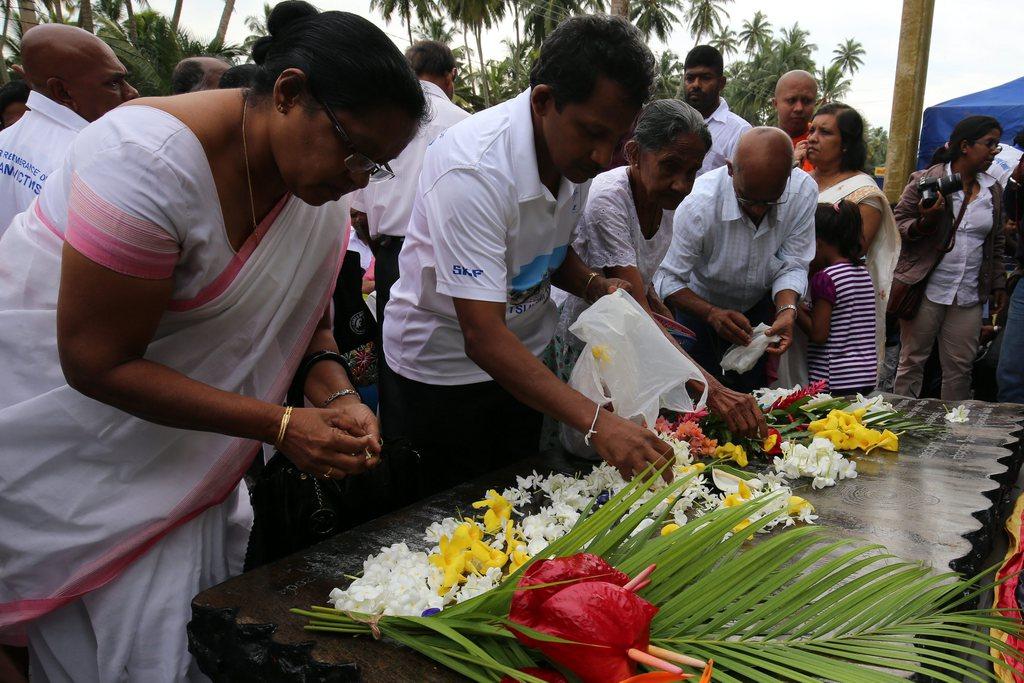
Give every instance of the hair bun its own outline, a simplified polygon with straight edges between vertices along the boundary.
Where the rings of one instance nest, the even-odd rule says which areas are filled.
[[[286,31],[289,26],[302,19],[318,15],[319,11],[314,6],[303,0],[287,0],[276,5],[272,10],[267,20],[267,30],[268,34],[255,41],[252,51],[253,61],[258,65],[263,65],[275,37]]]

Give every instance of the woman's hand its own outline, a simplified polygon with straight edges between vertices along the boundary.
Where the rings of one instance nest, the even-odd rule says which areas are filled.
[[[767,426],[764,415],[753,396],[737,392],[729,389],[717,381],[713,381],[708,387],[707,406],[710,412],[724,419],[730,432],[739,436],[753,438],[759,437],[763,438],[767,436]]]
[[[794,168],[802,167],[803,163],[807,157],[808,144],[806,139],[796,144],[794,151],[793,164]]]
[[[378,465],[381,447],[376,417],[364,404],[348,404],[328,409],[299,408],[293,411],[280,450],[301,470],[310,474],[327,478],[342,478],[348,475],[361,473]]]
[[[994,318],[1003,314],[1006,309],[1007,301],[1007,293],[1005,289],[997,289],[992,293],[991,302],[991,316]]]
[[[618,278],[607,278],[600,274],[591,279],[585,291],[585,300],[589,303],[593,303],[605,295],[611,294],[620,289],[624,290],[628,293],[632,291],[632,287],[628,281]]]
[[[591,439],[591,445],[602,458],[617,469],[623,477],[627,480],[640,473],[649,465],[659,468],[663,467],[673,459],[673,450],[670,444],[663,441],[651,430],[624,419],[603,408],[599,413],[594,429],[596,433]],[[671,467],[665,467],[661,476],[669,483],[672,479]]]
[[[945,209],[946,204],[944,194],[938,193],[937,199],[931,207],[924,207],[923,200],[919,201],[918,206],[918,210],[921,222],[930,227],[934,226],[938,221]]]
[[[674,319],[673,314],[656,292],[652,284],[647,288],[646,295],[647,301],[650,308],[653,313],[657,314],[670,319]]]

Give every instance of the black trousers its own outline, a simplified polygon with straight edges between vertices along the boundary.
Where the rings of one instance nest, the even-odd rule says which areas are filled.
[[[382,418],[387,409],[388,400],[387,396],[396,392],[394,374],[387,365],[383,344],[384,313],[392,288],[399,278],[399,257],[404,239],[390,236],[383,236],[379,242],[375,256],[375,282],[378,341],[378,384],[379,408]],[[382,436],[386,439],[398,438],[398,434],[387,431],[382,422]]]
[[[395,390],[382,398],[382,427],[385,432],[408,443],[419,455],[417,463],[405,463],[393,468],[394,490],[402,492],[408,503],[499,469],[538,452],[542,415],[521,403],[494,381],[458,386],[443,386],[420,383],[392,373]]]

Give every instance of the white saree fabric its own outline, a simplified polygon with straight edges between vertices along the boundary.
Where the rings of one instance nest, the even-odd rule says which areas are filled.
[[[62,237],[32,209],[16,218],[0,245],[0,410],[0,620],[0,633],[7,642],[20,642],[27,623],[109,583],[176,528],[182,529],[233,494],[259,443],[213,433],[196,432],[157,425],[88,398],[67,386],[58,361],[55,321]],[[193,308],[165,312],[145,357],[220,389],[277,403],[282,400],[290,380],[327,305],[340,266],[347,209],[344,201],[314,208],[292,197],[223,291]]]
[[[875,292],[876,318],[876,348],[878,355],[880,377],[885,355],[885,313],[896,264],[898,260],[901,246],[901,238],[888,200],[871,177],[866,174],[858,174],[831,187],[819,194],[819,203],[834,203],[843,199],[858,204],[865,202],[880,211],[882,218],[879,228],[866,256],[866,266],[871,277]],[[773,386],[785,388],[808,385],[807,350],[807,336],[795,326],[790,349],[780,357],[778,380]]]

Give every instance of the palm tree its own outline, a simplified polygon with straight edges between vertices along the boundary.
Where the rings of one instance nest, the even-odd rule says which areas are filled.
[[[524,22],[528,38],[535,47],[539,47],[548,34],[562,21],[571,16],[583,13],[604,11],[604,0],[530,0],[524,18]]]
[[[709,43],[714,47],[725,57],[737,54],[739,42],[736,33],[730,28],[726,27],[712,37]]]
[[[841,100],[849,91],[851,86],[851,80],[844,78],[844,72],[837,63],[833,63],[827,69],[823,67],[818,70],[817,75],[819,99],[822,102],[833,102]]]
[[[8,38],[8,34],[12,12],[11,0],[3,0],[3,17],[2,32],[0,32],[0,85],[8,83],[10,79],[4,54]]]
[[[679,21],[675,11],[683,12],[685,9],[683,3],[679,0],[634,0],[630,5],[630,13],[629,18],[649,42],[652,34],[664,43],[667,39],[673,28]]]
[[[18,0],[19,14],[19,18],[22,34],[38,23],[38,17],[36,9],[36,5],[34,0]]]
[[[415,29],[415,37],[420,40],[430,40],[442,43],[448,45],[454,41],[456,27],[449,25],[443,16],[439,15],[438,16],[430,17]]]
[[[831,63],[838,65],[842,71],[852,76],[863,64],[863,57],[866,53],[865,49],[859,41],[849,38],[837,46],[833,51],[834,58]]]
[[[611,0],[609,13],[614,16],[629,17],[631,9],[629,0]]]
[[[229,22],[234,9],[235,0],[224,0],[224,6],[217,31],[213,42],[220,45],[224,45]]]
[[[773,37],[772,27],[766,16],[762,11],[758,10],[751,20],[743,21],[742,28],[738,35],[738,39],[747,53],[751,55],[757,52],[760,45],[771,41]]]
[[[780,36],[779,42],[781,46],[791,49],[794,54],[806,55],[809,60],[817,46],[808,42],[809,32],[799,26],[798,21],[791,27],[782,29]]]
[[[462,7],[464,13],[460,20],[473,31],[476,42],[478,60],[483,87],[484,103],[487,107],[491,106],[490,90],[482,50],[482,33],[485,28],[489,28],[504,16],[505,6],[503,0],[463,0]]]
[[[386,22],[391,20],[395,13],[399,15],[408,32],[409,43],[413,43],[412,30],[412,16],[414,12],[418,20],[423,21],[424,17],[430,16],[435,9],[433,0],[370,0],[370,9],[379,11]]]
[[[250,31],[250,35],[244,40],[242,45],[247,55],[251,55],[252,49],[256,41],[268,34],[267,24],[273,8],[268,2],[264,2],[262,15],[248,15],[244,21],[246,28]]]
[[[660,99],[675,97],[678,89],[682,81],[683,67],[677,55],[672,50],[666,50],[658,57],[658,76],[656,97]]]
[[[175,0],[171,21],[171,26],[175,31],[178,28],[182,11],[183,0]]]
[[[724,9],[724,5],[734,0],[692,0],[690,7],[686,13],[685,19],[688,25],[690,32],[694,37],[695,44],[700,44],[703,36],[724,29],[723,16],[728,20],[728,12]]]

